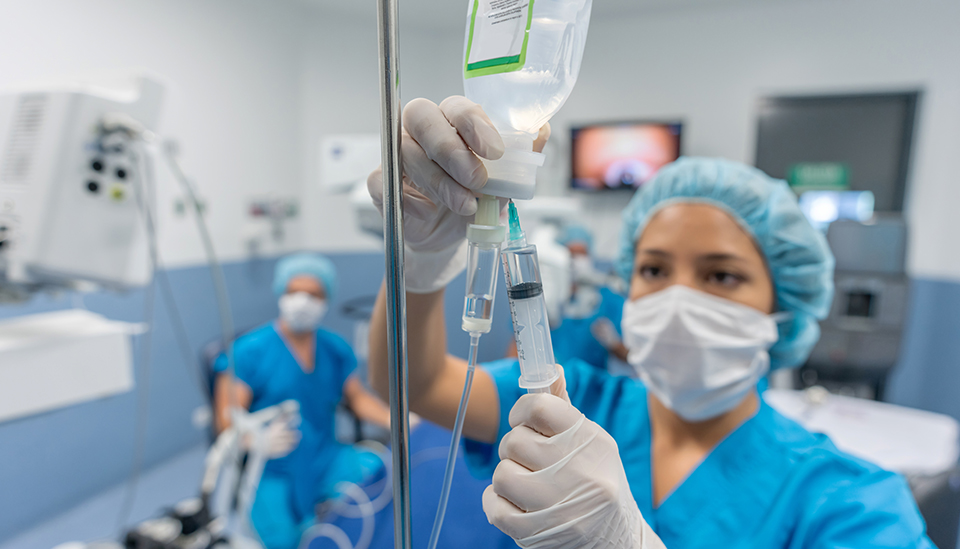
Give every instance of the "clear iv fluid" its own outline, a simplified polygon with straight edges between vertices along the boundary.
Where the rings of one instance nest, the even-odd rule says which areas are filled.
[[[545,304],[542,294],[542,288],[537,288],[540,292],[536,297],[524,299],[510,299],[517,350],[522,372],[521,387],[534,389],[548,387],[557,377],[548,322],[545,312]],[[531,368],[531,363],[537,365]]]
[[[496,243],[471,243],[468,248],[468,258],[467,281],[462,326],[465,331],[472,333],[487,333],[491,329],[496,284],[498,276],[497,268],[500,252],[500,245]]]
[[[535,137],[540,129],[561,108],[572,91],[578,76],[589,23],[592,0],[541,0],[534,3],[524,67],[516,71],[464,79],[465,96],[481,105],[501,134],[524,134]]]

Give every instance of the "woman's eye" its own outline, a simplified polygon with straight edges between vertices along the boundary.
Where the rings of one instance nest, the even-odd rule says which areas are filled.
[[[641,266],[638,271],[641,276],[645,279],[655,279],[664,276],[664,269],[657,266]]]
[[[729,272],[720,271],[720,272],[711,273],[708,277],[709,282],[715,284],[728,288],[737,286],[744,281],[743,277]]]

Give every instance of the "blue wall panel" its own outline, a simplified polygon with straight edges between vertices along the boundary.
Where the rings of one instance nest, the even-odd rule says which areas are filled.
[[[888,383],[888,400],[894,403],[950,415],[960,422],[960,283],[926,279],[916,279],[911,282],[910,309],[900,360]]]

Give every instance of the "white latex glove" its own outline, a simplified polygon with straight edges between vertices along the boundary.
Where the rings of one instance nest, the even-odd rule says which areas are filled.
[[[621,343],[622,340],[613,323],[609,318],[601,317],[592,323],[591,328],[591,333],[605,348],[609,350],[614,348]]]
[[[291,419],[286,416],[280,416],[266,425],[265,429],[254,437],[244,437],[244,445],[247,450],[252,450],[255,446],[265,451],[267,459],[277,459],[289,455],[299,444],[301,437],[300,432],[291,423]]]
[[[503,438],[499,450],[501,461],[493,475],[493,484],[483,493],[483,508],[489,521],[514,539],[521,548],[653,549],[665,547],[644,520],[631,493],[615,442],[612,437],[565,400],[546,394],[524,395],[512,409],[509,420],[513,430]]]
[[[477,209],[476,198],[487,180],[486,170],[478,156],[489,159],[499,159],[505,150],[499,133],[479,106],[463,96],[451,96],[438,105],[426,99],[415,99],[407,104],[402,113],[403,128],[401,145],[403,166],[405,261],[407,290],[416,293],[428,293],[442,288],[460,272],[465,264],[466,250],[464,245],[466,229]],[[378,168],[367,178],[368,190],[377,208],[383,213],[382,169]],[[546,125],[534,146],[542,148],[550,132]]]

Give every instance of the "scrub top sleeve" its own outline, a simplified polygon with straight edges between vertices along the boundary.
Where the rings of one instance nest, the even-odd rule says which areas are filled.
[[[263,346],[267,340],[258,332],[243,336],[234,342],[234,358],[235,376],[250,388],[256,394],[260,392],[266,382],[263,361]],[[228,365],[225,353],[221,353],[216,360],[214,369],[218,373],[225,373]]]
[[[505,434],[510,431],[509,414],[513,406],[526,391],[519,387],[520,370],[519,363],[516,359],[503,359],[480,366],[488,373],[495,383],[499,405],[499,424],[496,442],[491,444],[464,439],[465,459],[469,470],[474,477],[484,479],[491,478],[494,471],[500,460],[498,450],[500,442]]]
[[[934,545],[925,533],[926,527],[906,482],[900,475],[879,469],[824,493],[813,509],[813,515],[807,523],[805,541],[801,547],[816,549],[829,549],[841,547],[857,547],[935,549]]]
[[[227,359],[225,353],[221,352],[215,359],[213,366],[213,371],[218,374],[223,373],[227,368]]]

